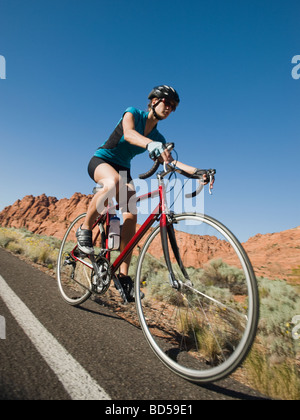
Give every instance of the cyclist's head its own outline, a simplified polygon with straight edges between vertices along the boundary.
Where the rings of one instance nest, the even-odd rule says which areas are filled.
[[[152,100],[153,98],[157,98],[161,99],[165,98],[173,102],[178,106],[180,99],[178,94],[175,89],[170,86],[165,85],[161,85],[153,88],[148,97],[148,99]]]
[[[152,109],[154,114],[157,119],[162,119],[157,116],[157,115],[155,111],[155,107],[162,101],[166,103],[172,107],[172,111],[175,111],[180,101],[179,95],[178,94],[175,89],[170,86],[165,85],[161,85],[153,88],[148,97],[148,99],[151,101],[148,108]],[[153,99],[155,98],[159,100],[154,104],[153,103]]]

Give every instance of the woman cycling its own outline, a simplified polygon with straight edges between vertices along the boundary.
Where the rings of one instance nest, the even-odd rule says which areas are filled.
[[[162,85],[154,88],[147,97],[150,101],[147,113],[132,107],[127,109],[110,137],[95,153],[90,162],[88,168],[89,175],[95,182],[103,187],[93,198],[89,206],[84,222],[77,232],[78,247],[85,255],[94,253],[92,239],[92,227],[95,220],[107,205],[114,195],[122,208],[123,220],[120,251],[121,252],[136,232],[137,212],[132,210],[132,199],[129,210],[128,205],[130,199],[136,194],[130,173],[131,161],[133,157],[148,150],[151,157],[158,157],[165,162],[169,163],[173,161],[169,152],[164,149],[165,139],[157,129],[158,122],[166,119],[172,111],[175,111],[180,101],[178,93],[170,86]],[[118,277],[128,300],[133,300],[133,283],[128,274],[131,256],[120,266],[120,273]],[[187,172],[193,174],[198,169],[176,162],[176,164]],[[125,208],[119,199],[121,195],[126,197]]]

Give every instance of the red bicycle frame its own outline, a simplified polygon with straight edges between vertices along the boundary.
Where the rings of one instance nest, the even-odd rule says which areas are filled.
[[[167,207],[164,182],[159,179],[159,189],[136,198],[136,203],[146,199],[153,198],[159,196],[159,203],[155,209],[151,213],[147,219],[138,230],[111,266],[111,273],[114,274],[139,242],[154,223],[155,221],[160,219],[161,228],[167,227],[167,219],[166,215],[167,211]],[[100,215],[93,226],[93,230],[99,223],[106,223],[107,228],[109,229],[110,212],[119,209],[119,205],[115,205],[115,206],[107,208],[104,214]],[[92,269],[93,269],[93,265],[75,255],[76,246],[71,253],[73,258]],[[100,234],[100,229],[92,240],[95,244]],[[106,257],[109,261],[111,251],[107,250]],[[106,234],[106,247],[107,249],[108,236]]]

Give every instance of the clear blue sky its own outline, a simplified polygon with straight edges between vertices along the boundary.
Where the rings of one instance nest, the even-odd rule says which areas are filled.
[[[167,139],[175,142],[180,160],[198,167],[214,167],[218,170],[214,196],[205,196],[205,209],[207,213],[221,220],[243,241],[256,234],[278,231],[300,226],[299,174],[300,138],[300,81],[292,78],[292,58],[300,53],[300,0],[158,0],[0,0],[0,54],[6,58],[6,80],[0,80],[0,210],[27,195],[50,195],[58,198],[69,197],[75,192],[90,193],[93,185],[87,174],[87,165],[96,148],[105,141],[128,105],[146,109],[148,94],[155,84],[172,84],[180,93],[181,103],[177,111],[157,127]],[[132,172],[134,178],[150,164],[145,153],[134,161]]]

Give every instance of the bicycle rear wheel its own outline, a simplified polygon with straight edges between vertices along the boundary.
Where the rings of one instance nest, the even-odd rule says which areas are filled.
[[[62,241],[59,253],[57,268],[57,278],[59,290],[63,299],[69,304],[75,306],[79,305],[86,301],[91,296],[92,292],[91,278],[92,272],[91,265],[91,261],[88,256],[80,252],[78,248],[76,248],[77,241],[76,236],[76,232],[80,225],[82,224],[86,214],[81,214],[72,222],[65,235]],[[97,251],[96,244],[94,244],[95,251]]]
[[[212,382],[223,378],[233,372],[242,362],[248,353],[255,337],[257,328],[259,301],[256,281],[250,261],[240,243],[226,227],[214,219],[205,215],[186,213],[174,216],[168,227],[168,246],[172,268],[178,287],[172,287],[170,277],[161,243],[160,226],[153,230],[144,245],[138,261],[135,288],[136,304],[140,322],[145,335],[152,349],[162,362],[177,374],[191,381],[202,383]],[[144,292],[145,298],[140,300],[140,288]]]

